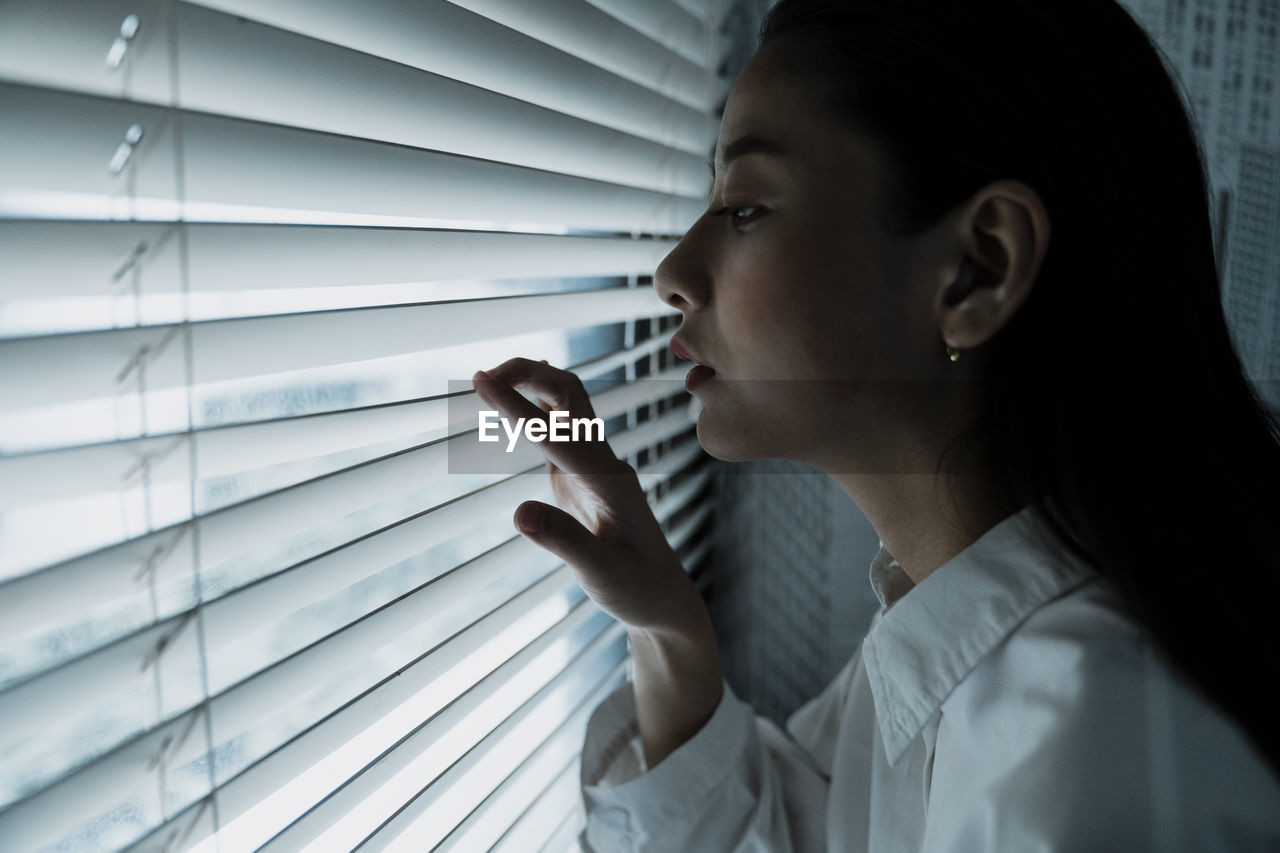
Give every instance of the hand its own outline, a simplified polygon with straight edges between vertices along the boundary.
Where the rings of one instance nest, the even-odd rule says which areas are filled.
[[[668,542],[644,495],[636,470],[616,456],[606,441],[537,442],[547,459],[553,493],[561,509],[535,500],[524,501],[517,507],[512,520],[521,534],[568,563],[585,593],[604,610],[632,628],[659,634],[704,630],[708,618],[703,601]],[[479,396],[511,422],[520,417],[547,421],[550,410],[568,411],[570,419],[595,417],[588,394],[576,374],[525,358],[514,358],[489,371],[477,371],[471,378]],[[528,389],[538,400],[537,407],[514,389]]]

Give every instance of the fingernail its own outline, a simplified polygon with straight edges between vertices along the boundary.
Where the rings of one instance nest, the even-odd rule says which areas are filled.
[[[520,526],[522,530],[529,534],[536,534],[541,532],[546,525],[547,517],[545,510],[538,508],[534,508],[523,514],[523,520]]]

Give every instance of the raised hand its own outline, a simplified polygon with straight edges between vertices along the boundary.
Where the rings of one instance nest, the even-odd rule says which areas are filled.
[[[572,567],[582,588],[600,607],[630,627],[647,631],[683,631],[706,622],[705,605],[669,544],[649,506],[635,470],[616,456],[606,441],[581,439],[577,441],[536,443],[547,458],[552,489],[559,507],[531,500],[518,505],[512,518],[518,530],[533,542],[556,555]],[[522,418],[546,421],[551,410],[568,411],[570,419],[596,417],[588,395],[577,375],[528,358],[514,358],[489,371],[477,371],[471,378],[479,396],[511,422]],[[537,406],[515,390],[526,389],[538,400]]]
[[[628,626],[633,662],[632,684],[638,724],[648,767],[652,768],[703,727],[723,696],[718,647],[707,608],[664,535],[647,502],[635,470],[615,455],[605,441],[538,442],[547,459],[554,495],[563,509],[528,500],[517,507],[513,520],[522,534],[570,564],[581,587],[601,608]],[[472,383],[482,398],[508,419],[529,418],[548,420],[548,411],[568,411],[570,419],[595,417],[587,392],[576,375],[541,362],[515,357],[489,372],[477,371]],[[514,389],[528,389],[539,400],[537,407]]]

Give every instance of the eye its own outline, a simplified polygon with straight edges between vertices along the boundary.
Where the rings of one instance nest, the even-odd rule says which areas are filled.
[[[711,215],[718,216],[729,215],[731,221],[735,226],[744,224],[753,220],[755,213],[760,210],[760,206],[726,206],[715,212]],[[748,212],[745,216],[738,215],[745,211]]]

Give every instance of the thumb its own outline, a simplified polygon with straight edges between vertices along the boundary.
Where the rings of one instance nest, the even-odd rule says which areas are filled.
[[[536,544],[573,566],[585,569],[598,568],[605,563],[604,548],[598,539],[575,518],[564,510],[538,501],[530,500],[520,503],[515,512],[514,521],[519,531]]]

